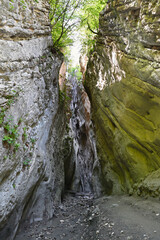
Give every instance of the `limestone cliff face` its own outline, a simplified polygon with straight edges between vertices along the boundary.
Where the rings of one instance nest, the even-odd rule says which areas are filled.
[[[86,77],[86,81],[85,85],[91,99],[93,114],[93,118],[96,130],[98,146],[98,152],[101,159],[101,164],[103,172],[104,182],[107,192],[113,192],[130,191],[135,182],[138,187],[138,183],[152,172],[160,168],[160,163],[160,0],[149,1],[143,0],[123,1],[117,0],[109,3],[101,13],[100,18],[100,34],[97,38],[97,43],[95,49],[90,57]],[[158,195],[160,184],[156,183],[156,190]],[[139,194],[143,191],[142,185]],[[154,180],[152,182],[154,189]],[[151,174],[157,176],[157,174]]]
[[[21,218],[28,216],[31,222],[40,220],[45,217],[50,218],[53,214],[54,210],[53,205],[60,200],[64,182],[63,160],[61,156],[62,143],[65,127],[63,109],[59,107],[58,71],[62,62],[62,57],[52,52],[52,40],[50,34],[50,24],[48,19],[49,7],[47,1],[41,0],[37,3],[34,1],[28,1],[22,6],[20,1],[10,2],[5,0],[1,0],[0,7],[0,230],[0,239],[13,239],[19,225]]]

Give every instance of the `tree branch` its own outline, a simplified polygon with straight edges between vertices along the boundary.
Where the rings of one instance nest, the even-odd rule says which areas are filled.
[[[99,35],[99,32],[96,32],[93,30],[91,28],[88,21],[87,20],[88,29],[94,34]]]

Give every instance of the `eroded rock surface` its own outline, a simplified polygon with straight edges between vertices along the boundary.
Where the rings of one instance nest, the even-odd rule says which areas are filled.
[[[160,143],[159,139],[160,133],[160,0],[148,1],[144,0],[122,1],[117,1],[111,1],[101,13],[100,18],[100,34],[97,39],[97,43],[95,49],[90,57],[86,77],[86,88],[89,94],[91,101],[93,113],[93,118],[96,130],[98,148],[98,152],[100,157],[104,180],[104,184],[108,193],[125,191],[132,192],[132,187],[134,183],[139,183],[152,172],[160,168]],[[160,191],[160,183],[155,190]]]
[[[45,217],[48,218],[52,217],[54,210],[54,205],[60,201],[64,185],[64,179],[63,158],[61,154],[65,129],[65,122],[63,108],[59,106],[58,72],[62,61],[62,57],[52,51],[52,40],[50,34],[50,23],[48,18],[49,10],[48,1],[40,0],[36,3],[35,1],[27,1],[22,5],[19,0],[14,3],[4,0],[0,4],[0,163],[0,240],[13,239],[19,225],[21,218],[28,217],[31,222],[38,221]]]
[[[101,171],[99,161],[97,154],[95,136],[93,128],[93,124],[91,120],[91,107],[89,99],[87,94],[81,82],[79,82],[75,76],[70,79],[71,87],[71,108],[72,116],[70,122],[71,130],[71,134],[73,141],[73,152],[70,161],[74,167],[74,170],[72,180],[70,186],[71,189],[77,192],[89,193],[93,193],[98,196],[102,193],[101,185],[100,181],[101,175]],[[69,167],[67,172],[69,172],[71,168],[71,163]]]

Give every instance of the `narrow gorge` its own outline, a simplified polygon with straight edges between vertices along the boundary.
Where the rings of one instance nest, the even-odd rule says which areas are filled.
[[[99,20],[99,30],[96,34],[94,48],[90,51],[87,65],[85,70],[81,67],[84,79],[79,81],[76,75],[76,70],[70,74],[64,64],[66,59],[63,54],[53,46],[49,16],[50,6],[48,0],[41,0],[35,1],[29,0],[25,2],[19,1],[0,0],[0,139],[0,240],[37,240],[44,239],[61,240],[81,240],[132,239],[136,240],[147,239],[158,240],[160,232],[159,227],[160,167],[160,83],[160,0],[126,0],[106,1],[106,5],[100,13]]]

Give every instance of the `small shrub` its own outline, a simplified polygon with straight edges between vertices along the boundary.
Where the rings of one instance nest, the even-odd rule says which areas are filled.
[[[4,144],[4,146],[8,148],[12,148],[15,152],[16,151],[18,150],[20,145],[17,141],[19,136],[18,131],[18,125],[13,125],[13,119],[11,115],[10,118],[5,122],[3,126],[4,128],[5,133],[6,133],[3,138],[2,140]]]
[[[10,136],[6,135],[3,137],[3,142],[5,142],[9,144],[9,145],[13,145],[14,143],[13,137],[12,139]]]
[[[31,160],[27,158],[27,160],[26,158],[23,162],[23,166],[26,167],[24,166],[29,166],[29,165],[31,161]]]
[[[14,146],[15,151],[17,151],[19,149],[20,145],[19,143],[15,143]]]
[[[2,125],[4,120],[5,114],[5,109],[1,107],[0,114],[0,127]]]
[[[25,126],[23,129],[23,131],[22,138],[23,142],[27,140],[27,130]]]
[[[36,140],[37,139],[32,138],[30,139],[32,144],[35,144]]]
[[[6,160],[7,158],[6,154],[3,158],[3,160]]]
[[[21,117],[18,122],[18,126],[19,125],[22,123],[23,119]]]

